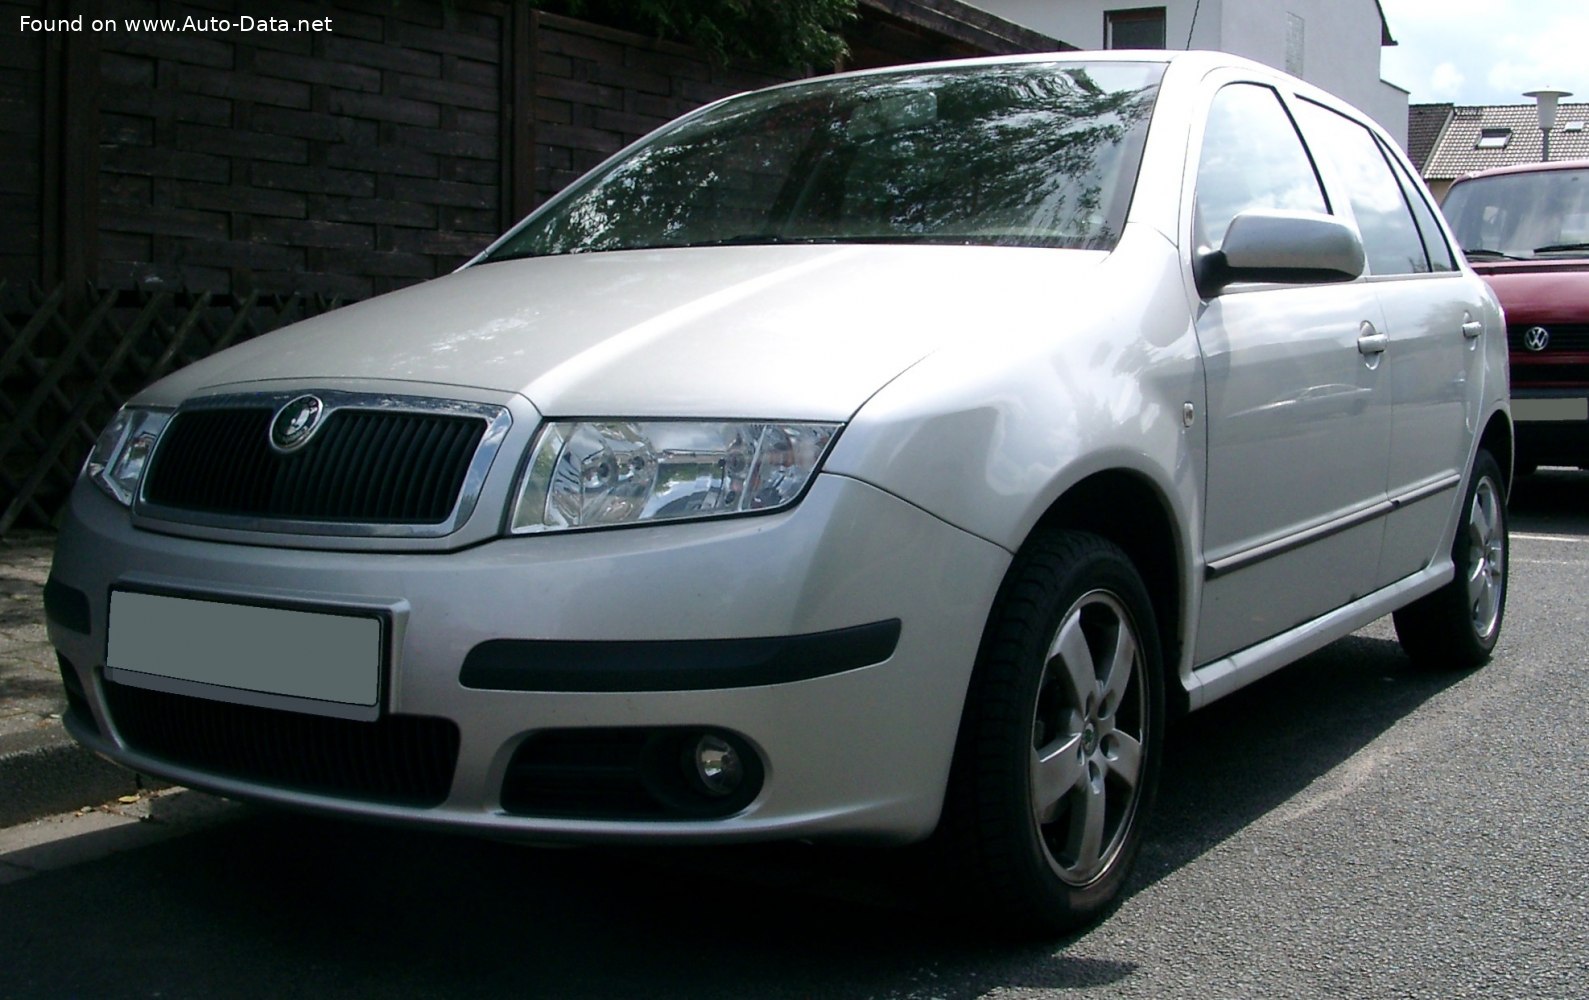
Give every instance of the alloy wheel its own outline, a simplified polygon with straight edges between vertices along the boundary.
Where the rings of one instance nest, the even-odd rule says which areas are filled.
[[[1467,592],[1475,634],[1486,641],[1497,628],[1505,583],[1506,535],[1503,527],[1502,500],[1493,481],[1486,477],[1477,484],[1470,508],[1467,526],[1470,554],[1467,577]]]
[[[1065,614],[1049,646],[1034,717],[1030,775],[1033,816],[1051,868],[1067,885],[1086,886],[1107,872],[1125,844],[1137,807],[1149,716],[1143,679],[1143,652],[1131,617],[1119,599],[1105,590],[1087,592]]]

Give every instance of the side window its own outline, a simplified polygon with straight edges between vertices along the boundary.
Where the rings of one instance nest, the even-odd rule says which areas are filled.
[[[1273,88],[1254,84],[1232,84],[1221,89],[1212,101],[1199,160],[1194,216],[1195,238],[1200,246],[1218,248],[1232,219],[1243,210],[1263,208],[1328,212],[1328,206],[1312,162],[1290,117]]]
[[[1396,176],[1402,187],[1404,196],[1410,206],[1427,254],[1431,270],[1438,272],[1456,271],[1458,267],[1453,251],[1444,234],[1421,186],[1411,179],[1405,167],[1396,158],[1386,155],[1395,169]]]
[[[1398,181],[1372,133],[1366,127],[1322,106],[1303,100],[1298,108],[1312,148],[1327,158],[1344,186],[1361,234],[1369,267],[1372,274],[1399,274],[1427,272],[1432,268],[1423,241]]]

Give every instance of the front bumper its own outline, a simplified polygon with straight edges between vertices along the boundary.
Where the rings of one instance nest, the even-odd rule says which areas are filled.
[[[50,586],[71,614],[51,613],[48,632],[80,694],[67,726],[82,743],[125,766],[221,794],[300,808],[535,839],[690,841],[829,836],[898,843],[924,837],[937,823],[971,666],[1009,554],[871,486],[842,476],[822,475],[797,507],[769,516],[495,540],[456,552],[384,552],[289,549],[164,535],[131,527],[127,512],[91,487],[76,489],[60,534]],[[450,721],[458,731],[457,762],[439,805],[419,807],[249,780],[136,746],[126,738],[106,697],[107,618],[111,591],[130,588],[234,602],[341,610],[380,608],[389,623],[380,706],[382,718],[423,717]],[[516,751],[530,738],[571,730],[655,729],[708,726],[738,734],[755,750],[764,780],[754,800],[725,818],[633,819],[511,813],[502,806],[502,786]],[[625,663],[625,652],[654,661],[657,649],[689,650],[702,640],[763,640],[796,637],[780,669],[733,678],[720,663],[655,682],[646,663]],[[830,669],[800,663],[805,638],[898,621],[892,654],[870,666],[836,660]],[[608,668],[582,685],[580,643],[598,644]],[[515,678],[512,666],[549,649],[561,651],[555,670],[531,669]]]

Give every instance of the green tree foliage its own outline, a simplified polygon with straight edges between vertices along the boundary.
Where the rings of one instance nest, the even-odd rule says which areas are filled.
[[[857,0],[534,0],[535,7],[613,27],[698,46],[720,61],[736,60],[778,69],[830,68],[848,51],[841,31],[856,18]]]

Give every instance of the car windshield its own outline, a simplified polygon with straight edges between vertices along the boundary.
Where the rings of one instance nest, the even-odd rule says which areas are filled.
[[[1442,206],[1465,254],[1476,260],[1488,259],[1589,256],[1589,168],[1501,174],[1453,184]]]
[[[485,261],[596,251],[779,243],[906,242],[1112,248],[1120,232],[1136,177],[1143,137],[1164,66],[1156,63],[1018,64],[887,73],[814,82],[733,98],[670,127],[535,212],[486,256]]]

